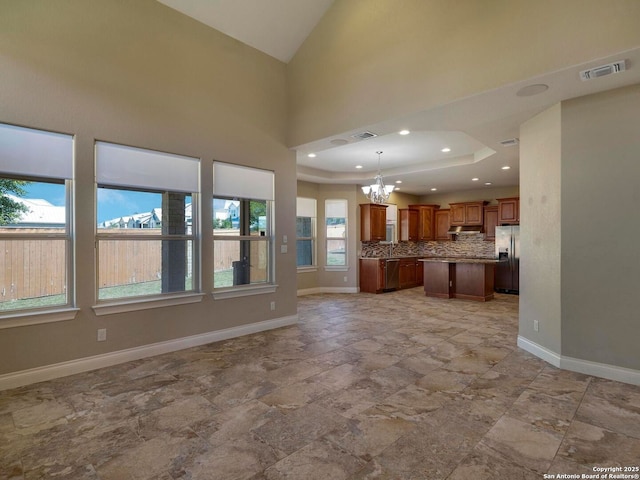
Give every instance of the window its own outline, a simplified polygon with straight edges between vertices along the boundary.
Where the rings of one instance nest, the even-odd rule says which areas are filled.
[[[103,301],[198,291],[196,267],[198,267],[196,242],[197,218],[196,198],[198,193],[199,165],[198,159],[102,142],[96,142],[97,211],[97,300]]]
[[[237,289],[248,286],[269,285],[273,283],[272,274],[272,214],[274,174],[269,171],[218,162],[214,162],[213,232],[214,236],[214,289]]]
[[[26,311],[41,311],[71,307],[74,301],[73,288],[71,213],[71,183],[73,159],[73,136],[0,124],[0,315]]]
[[[297,197],[296,233],[297,267],[309,267],[315,265],[315,243],[316,221],[316,199]]]
[[[335,200],[325,200],[326,252],[326,265],[330,267],[332,266],[339,267],[347,265],[347,200],[335,199]]]

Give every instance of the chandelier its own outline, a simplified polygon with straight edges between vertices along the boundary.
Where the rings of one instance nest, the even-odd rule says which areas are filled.
[[[382,204],[386,202],[394,189],[393,185],[389,186],[385,186],[380,169],[380,155],[384,152],[380,151],[377,151],[378,157],[378,172],[375,178],[375,183],[367,186],[362,186],[363,193],[369,198],[372,203]]]

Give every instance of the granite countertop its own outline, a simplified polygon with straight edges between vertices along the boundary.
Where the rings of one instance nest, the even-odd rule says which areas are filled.
[[[418,260],[423,262],[440,263],[459,263],[482,264],[494,264],[503,261],[496,258],[481,258],[459,257],[425,257]]]

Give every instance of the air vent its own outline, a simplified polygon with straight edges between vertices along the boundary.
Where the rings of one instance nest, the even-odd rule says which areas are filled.
[[[377,137],[378,135],[369,131],[366,131],[355,134],[350,136],[353,138],[362,140],[370,138]]]
[[[519,139],[517,138],[510,138],[512,139],[508,139],[500,141],[500,144],[505,147],[514,146],[518,145],[519,143]]]
[[[585,81],[601,77],[627,70],[626,69],[626,60],[621,60],[608,64],[596,67],[591,69],[585,70],[580,72],[580,76],[581,80]]]

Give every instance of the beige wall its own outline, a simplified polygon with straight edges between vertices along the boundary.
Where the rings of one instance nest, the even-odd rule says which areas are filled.
[[[561,307],[561,233],[562,225],[561,206],[561,104],[557,104],[522,125],[520,131],[520,188],[521,192],[520,209],[521,222],[520,233],[520,304],[519,335],[557,354],[561,354],[561,328],[562,324]],[[539,321],[539,332],[534,331],[534,320]]]
[[[521,129],[521,253],[520,336],[556,355],[561,364],[569,362],[573,370],[586,371],[593,365],[605,365],[640,370],[637,342],[638,318],[636,303],[640,258],[636,240],[640,234],[638,207],[640,196],[637,181],[640,176],[640,140],[636,131],[640,121],[640,84],[579,98],[556,105],[525,123]],[[595,367],[600,374],[633,381],[631,374]],[[535,332],[532,325],[535,319],[539,320],[540,330]]]
[[[637,302],[640,285],[640,250],[638,246],[640,235],[640,135],[640,85],[624,88],[563,102],[562,109],[562,352],[565,356],[640,370],[639,340],[640,324]]]
[[[433,204],[440,205],[440,209],[448,209],[450,203],[478,201],[486,201],[497,206],[497,199],[502,198],[515,197],[519,196],[519,186],[495,188],[488,188],[468,190],[449,193],[425,195],[420,198],[420,203]]]
[[[295,239],[295,157],[284,145],[286,124],[285,65],[152,0],[88,2],[84,0],[53,2],[48,0],[1,0],[0,7],[0,122],[75,134],[75,176],[77,287],[77,304],[80,310],[75,320],[0,330],[0,374],[164,341],[259,321],[296,315],[295,251],[291,248],[288,254],[276,253],[277,293],[215,301],[207,294],[201,303],[96,317],[90,307],[95,304],[94,247],[94,140],[97,139],[202,158],[202,191],[212,192],[212,159],[275,170],[276,178],[275,220],[278,253],[282,234]],[[211,225],[204,222],[202,240],[202,292],[212,291],[212,252]],[[212,218],[211,200],[202,198],[202,219]],[[96,328],[108,328],[107,342],[96,342]],[[277,301],[276,311],[270,311],[270,301]]]
[[[421,111],[494,88],[625,50],[640,44],[640,30],[636,22],[640,15],[640,3],[636,0],[455,0],[402,0],[400,9],[397,0],[337,0],[288,65],[290,114],[288,144],[297,145],[407,114]]]

